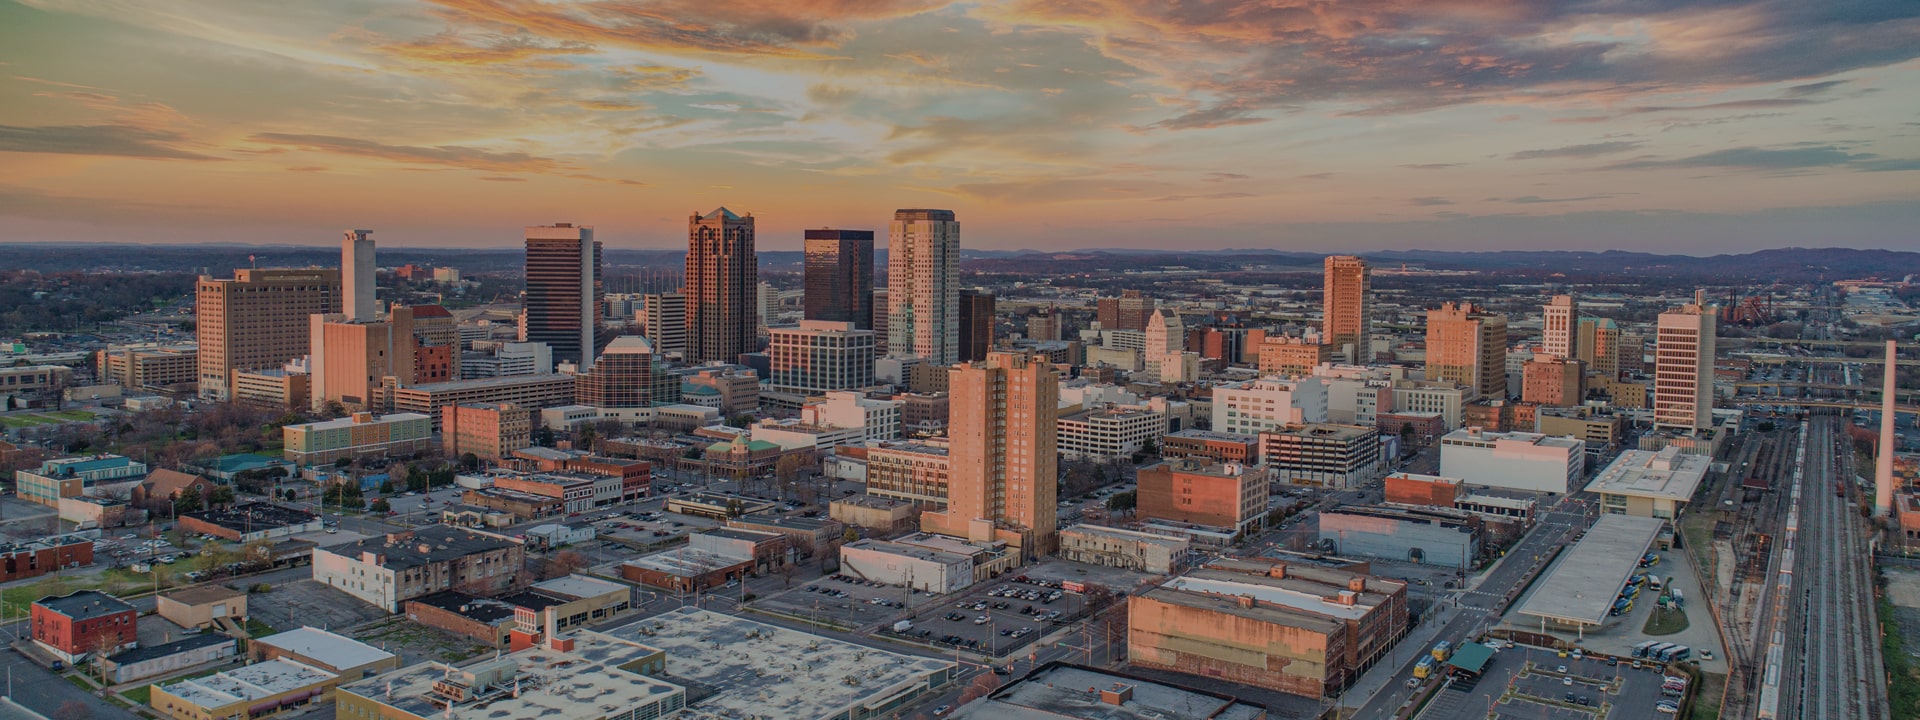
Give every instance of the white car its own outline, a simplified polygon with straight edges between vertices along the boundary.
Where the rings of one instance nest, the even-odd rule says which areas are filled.
[[[990,620],[988,616],[981,615],[975,618],[972,624],[978,625],[982,625],[987,624]]]

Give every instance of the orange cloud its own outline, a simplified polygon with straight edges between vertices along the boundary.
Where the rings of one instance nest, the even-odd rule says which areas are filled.
[[[450,19],[501,28],[519,28],[548,38],[632,48],[815,59],[828,58],[810,48],[832,47],[850,33],[839,24],[852,20],[871,20],[908,16],[947,5],[951,0],[790,0],[773,4],[748,0],[601,0],[562,5],[534,0],[430,0],[441,7],[440,14]]]

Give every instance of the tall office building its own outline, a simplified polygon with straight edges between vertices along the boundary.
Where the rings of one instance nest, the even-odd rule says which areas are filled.
[[[685,295],[676,291],[642,295],[642,306],[636,315],[641,334],[652,342],[654,351],[663,356],[679,355],[684,357],[687,350],[687,304]]]
[[[992,294],[976,289],[962,289],[959,293],[959,321],[960,325],[959,362],[970,362],[984,359],[994,344],[995,310],[996,297]],[[884,339],[887,329],[883,326],[876,326],[877,337]],[[1060,318],[1055,315],[1056,329],[1064,330],[1058,327]],[[883,346],[877,350],[883,355],[887,352]]]
[[[805,231],[804,250],[804,320],[854,323],[855,329],[872,330],[874,317],[874,232],[867,230],[811,229]]]
[[[889,261],[889,354],[895,356],[917,356],[934,365],[949,365],[958,361],[959,329],[959,284],[960,228],[952,210],[902,209],[896,211],[890,230]]]
[[[601,244],[595,241],[593,227],[560,223],[550,226],[535,226],[525,228],[526,268],[525,308],[522,315],[521,342],[546,342],[556,363],[573,362],[583,371],[593,363],[603,316]]]
[[[854,328],[854,323],[806,320],[797,326],[770,328],[768,355],[770,367],[768,386],[777,391],[804,394],[866,387],[875,384],[873,331]]]
[[[1470,303],[1445,303],[1443,308],[1428,311],[1426,333],[1426,374],[1428,380],[1448,380],[1475,390],[1481,398],[1502,399],[1507,398],[1506,385],[1507,322],[1503,315],[1488,313]]]
[[[681,377],[667,371],[654,352],[655,348],[645,337],[623,336],[611,341],[590,370],[579,377],[575,384],[575,400],[577,404],[601,408],[645,408],[677,404],[681,397]]]
[[[231,389],[233,372],[277,368],[310,352],[310,316],[340,310],[341,277],[338,269],[244,269],[236,269],[234,279],[200,278],[196,288],[196,316],[198,388],[200,398],[222,402],[234,398]]]
[[[875,333],[875,346],[877,357],[885,357],[889,355],[888,340],[889,333],[888,316],[890,305],[890,292],[888,288],[883,287],[874,289],[873,298],[874,313],[873,318],[873,329]]]
[[[1543,309],[1543,354],[1563,360],[1578,359],[1577,344],[1578,340],[1577,327],[1579,320],[1578,303],[1569,295],[1556,295]]]
[[[1026,333],[1027,339],[1038,341],[1057,341],[1062,339],[1061,315],[1055,310],[1049,309],[1036,312],[1026,317]],[[962,299],[963,332],[962,343],[963,349],[969,344],[965,332],[967,310],[966,302],[969,298],[963,294]],[[966,354],[964,350],[961,354],[964,362]]]
[[[1180,315],[1171,308],[1158,308],[1152,312],[1145,329],[1145,347],[1142,352],[1143,367],[1147,376],[1156,380],[1162,377],[1161,365],[1165,362],[1181,362],[1179,356],[1185,349],[1185,327]]]
[[[689,245],[686,260],[685,292],[687,304],[687,360],[695,364],[713,361],[737,362],[740,355],[757,350],[759,319],[757,315],[758,291],[757,260],[754,238],[754,219],[750,214],[742,217],[722,207],[704,215],[694,214],[689,219]]]
[[[1654,423],[1656,428],[1691,429],[1707,429],[1712,426],[1713,368],[1716,352],[1717,308],[1705,304],[1705,290],[1699,290],[1692,303],[1659,315],[1655,348]]]
[[[341,268],[344,292],[341,311],[349,321],[374,320],[376,311],[375,243],[370,237],[372,230],[350,229],[344,231]]]
[[[1621,342],[1621,333],[1615,322],[1609,318],[1583,317],[1578,320],[1578,333],[1575,345],[1576,355],[1590,371],[1611,379],[1619,379],[1622,367],[1620,362]]]
[[[1096,320],[1102,330],[1123,330],[1144,331],[1151,315],[1156,310],[1156,302],[1154,298],[1144,296],[1140,290],[1123,290],[1119,298],[1101,298],[1096,301]]]
[[[1362,258],[1351,256],[1330,256],[1324,259],[1322,338],[1348,363],[1360,364],[1371,360],[1370,334],[1371,330],[1370,299],[1371,272],[1369,264]]]
[[[335,401],[348,411],[373,410],[375,392],[387,378],[394,378],[400,385],[412,385],[416,379],[416,354],[417,350],[412,307],[395,306],[384,319],[353,320],[345,313],[315,314],[309,318],[310,331],[309,382],[312,407],[317,411]]]
[[[982,362],[955,366],[950,374],[949,455],[951,462],[948,507],[922,514],[922,530],[979,541],[999,540],[1020,548],[1025,558],[1035,559],[1052,553],[1057,546],[1057,446],[1056,427],[1059,393],[1058,377],[1044,359],[1017,353],[995,351]]]

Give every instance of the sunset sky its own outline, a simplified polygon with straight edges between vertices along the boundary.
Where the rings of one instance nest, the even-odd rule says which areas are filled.
[[[967,248],[1612,249],[1707,253],[1785,246],[1920,247],[1920,3],[1913,0],[1650,1],[1388,0],[985,0],[591,0],[0,0],[0,241],[334,243],[344,227],[372,228],[384,246],[515,246],[525,225],[566,221],[592,225],[611,247],[683,248],[687,215],[722,205],[757,217],[762,249],[796,249],[805,226],[883,229],[896,206],[955,209]]]

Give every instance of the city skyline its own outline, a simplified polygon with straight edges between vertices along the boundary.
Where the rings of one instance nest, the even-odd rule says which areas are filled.
[[[763,249],[797,249],[806,227],[879,228],[891,207],[945,207],[969,218],[969,247],[983,250],[1189,247],[1358,252],[1389,249],[1619,249],[1704,254],[1778,246],[1909,247],[1920,209],[1910,180],[1920,168],[1920,141],[1905,106],[1920,78],[1920,7],[1896,2],[1745,2],[1652,10],[1599,3],[1360,3],[1322,12],[1280,2],[1242,13],[1224,5],[1173,12],[1152,3],[817,2],[786,10],[605,1],[532,4],[462,0],[281,9],[248,4],[72,2],[0,2],[0,156],[12,172],[0,186],[1,242],[329,242],[333,227],[379,227],[384,247],[513,247],[519,227],[565,217],[596,225],[608,247],[675,248],[680,212],[725,203],[758,216]]]

